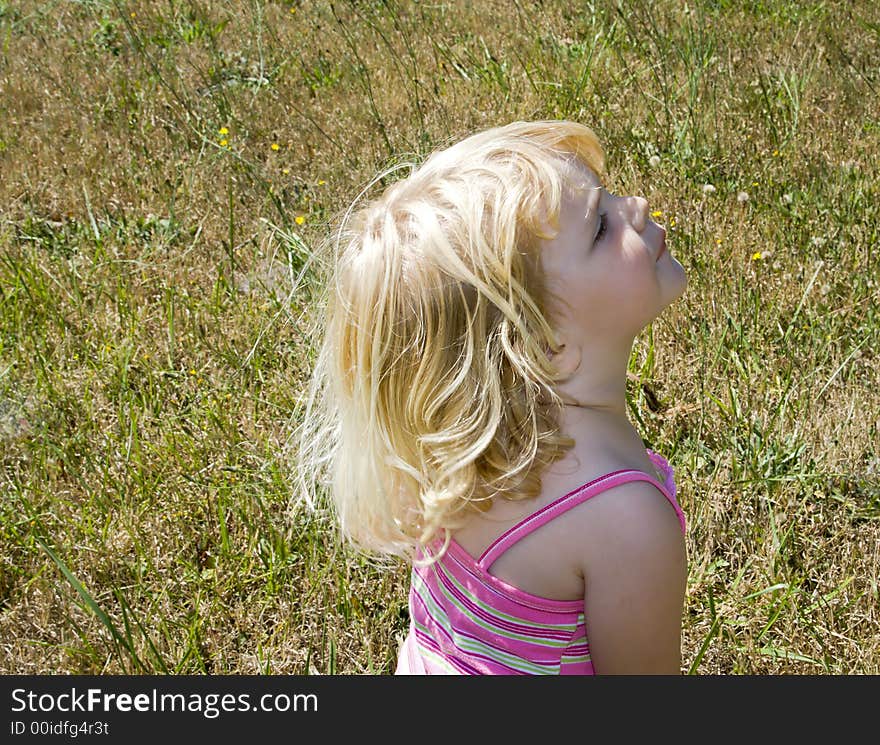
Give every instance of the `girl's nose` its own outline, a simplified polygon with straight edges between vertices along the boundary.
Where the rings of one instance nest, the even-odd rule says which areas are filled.
[[[644,230],[648,220],[648,203],[645,198],[638,196],[631,196],[629,200],[631,211],[631,217],[632,223],[637,232],[641,232]]]

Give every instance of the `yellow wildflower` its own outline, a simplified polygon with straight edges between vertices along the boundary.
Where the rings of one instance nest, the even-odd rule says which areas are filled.
[[[289,175],[290,171],[288,168],[284,168],[281,172],[285,175]]]
[[[663,213],[662,212],[661,210],[656,210],[651,213],[652,218],[653,217],[661,217]]]
[[[220,144],[221,147],[225,147],[228,145],[228,141],[226,139],[222,139],[219,144]]]
[[[226,126],[222,127],[218,130],[218,134],[223,135],[228,135],[228,130]]]
[[[326,181],[322,179],[321,179],[316,183],[320,186],[325,185],[326,183]]]
[[[764,257],[763,256],[761,252],[756,252],[752,255],[751,259],[754,261],[756,260],[760,260]]]
[[[305,217],[301,215],[299,215],[295,217],[295,221],[297,225],[303,225],[305,221]]]
[[[276,143],[272,143],[271,148],[274,151],[278,151],[280,148],[280,146]]]

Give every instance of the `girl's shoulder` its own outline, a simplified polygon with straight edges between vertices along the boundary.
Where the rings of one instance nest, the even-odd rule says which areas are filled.
[[[615,522],[634,518],[633,510],[644,511],[643,519],[649,519],[649,515],[667,517],[675,514],[683,531],[685,518],[676,499],[677,491],[672,467],[663,455],[640,444],[636,447],[606,448],[599,446],[591,450],[581,450],[580,467],[575,473],[563,468],[549,470],[543,484],[548,496],[569,494],[572,489],[580,489],[594,480],[598,482],[594,488],[588,490],[583,508],[576,507],[570,519],[583,521],[579,528],[594,530],[599,526],[597,534]],[[632,474],[619,472],[637,472],[647,475],[652,481],[637,478],[633,479]],[[597,499],[607,490],[607,496]]]
[[[668,463],[663,456],[645,447],[640,443],[617,443],[608,440],[596,443],[593,447],[580,447],[546,469],[542,475],[542,495],[549,499],[566,494],[570,491],[590,482],[615,472],[629,470],[640,471],[657,480],[660,484],[664,484],[671,471]]]
[[[598,551],[608,536],[607,526],[617,520],[634,520],[640,509],[652,510],[652,505],[640,507],[638,501],[657,488],[645,480],[593,491],[597,494],[608,490],[608,497],[601,499],[590,498],[568,510],[559,512],[548,519],[549,513],[556,513],[560,499],[613,472],[631,470],[642,471],[663,484],[666,476],[644,448],[641,453],[623,452],[606,446],[593,449],[580,447],[577,454],[570,454],[543,471],[541,492],[533,499],[513,502],[497,498],[488,511],[471,517],[465,525],[453,534],[456,543],[474,558],[481,557],[501,539],[517,538],[488,569],[495,576],[527,592],[546,598],[565,600],[577,598],[583,591],[583,545],[588,540]],[[653,498],[662,497],[658,492]]]
[[[616,446],[607,441],[592,448],[579,448],[575,451],[571,451],[558,461],[552,464],[541,473],[541,490],[535,498],[527,500],[510,501],[500,497],[495,499],[488,511],[474,514],[458,533],[468,543],[476,547],[484,543],[488,545],[496,537],[566,495],[609,474],[619,471],[633,470],[643,472],[657,480],[661,484],[666,483],[668,475],[668,464],[663,457],[643,447],[637,448]]]

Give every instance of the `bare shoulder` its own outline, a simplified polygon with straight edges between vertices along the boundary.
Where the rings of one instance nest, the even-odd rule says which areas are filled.
[[[674,506],[656,486],[643,480],[629,482],[610,488],[590,499],[585,505],[583,519],[594,538],[598,539],[604,536],[608,540],[654,544],[658,542],[684,544],[680,522]],[[606,552],[604,547],[600,553]]]
[[[579,557],[584,577],[584,601],[586,625],[594,668],[597,673],[680,673],[681,622],[687,574],[687,562],[685,541],[675,510],[663,494],[649,482],[637,481],[614,487],[588,501],[583,519],[586,534]]]

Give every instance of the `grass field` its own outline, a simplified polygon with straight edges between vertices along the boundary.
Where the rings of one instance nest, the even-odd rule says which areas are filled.
[[[647,444],[671,460],[689,525],[690,572],[684,621],[683,672],[746,674],[880,673],[880,249],[880,7],[876,2],[674,1],[580,2],[161,2],[0,0],[0,673],[389,673],[406,626],[407,569],[399,562],[368,559],[339,544],[330,515],[297,509],[292,439],[315,345],[308,323],[327,268],[320,249],[339,215],[376,172],[483,128],[517,119],[572,118],[594,127],[607,148],[610,190],[645,195],[669,228],[669,243],[690,277],[687,293],[636,340],[630,370],[631,417]]]

